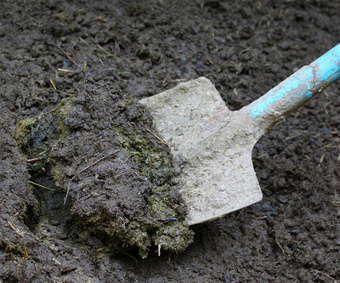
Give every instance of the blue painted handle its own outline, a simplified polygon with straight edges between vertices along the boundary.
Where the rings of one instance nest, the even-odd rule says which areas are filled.
[[[266,128],[270,127],[294,110],[306,103],[311,97],[320,92],[340,77],[340,43],[322,56],[307,66],[303,67],[264,95],[260,98],[241,110],[247,111],[251,119],[260,119],[259,122]]]

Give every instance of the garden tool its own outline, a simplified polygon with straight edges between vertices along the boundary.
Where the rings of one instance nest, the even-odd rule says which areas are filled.
[[[187,220],[188,224],[192,225],[220,218],[231,212],[241,209],[262,200],[262,192],[253,167],[252,158],[252,149],[261,136],[290,113],[298,108],[339,78],[340,74],[340,44],[339,44],[309,65],[303,67],[257,100],[237,111],[230,111],[216,89],[210,81],[203,77],[180,84],[174,88],[141,100],[140,103],[147,108],[153,117],[154,125],[161,139],[169,146],[174,159],[174,164],[182,168],[177,180],[180,192],[188,208]]]

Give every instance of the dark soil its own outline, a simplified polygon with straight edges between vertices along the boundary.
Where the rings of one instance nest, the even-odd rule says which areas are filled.
[[[335,83],[275,127],[259,141],[253,152],[253,161],[264,195],[262,202],[218,220],[188,228],[185,223],[185,207],[170,179],[174,173],[168,148],[149,132],[153,132],[150,116],[138,104],[138,100],[176,86],[180,82],[204,76],[212,81],[232,110],[237,110],[255,100],[303,65],[308,64],[338,43],[340,20],[340,2],[321,0],[296,1],[292,0],[194,1],[159,0],[139,1],[28,1],[1,1],[0,10],[0,193],[0,282],[335,282],[340,280],[340,99],[339,82]]]

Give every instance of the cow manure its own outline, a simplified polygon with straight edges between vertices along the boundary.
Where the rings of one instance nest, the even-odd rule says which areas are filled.
[[[21,152],[28,162],[29,170],[35,178],[41,174],[50,174],[59,190],[65,191],[65,201],[71,202],[71,215],[83,229],[82,238],[87,239],[94,237],[100,240],[103,246],[97,250],[101,253],[115,253],[136,248],[142,258],[146,258],[152,245],[157,245],[159,249],[177,252],[184,251],[193,240],[193,234],[185,220],[186,208],[176,188],[170,185],[173,172],[171,156],[167,147],[150,134],[151,122],[145,109],[141,108],[131,97],[122,97],[89,85],[79,87],[77,95],[62,100],[56,108],[49,112],[36,117],[28,117],[18,122],[16,128],[16,140]]]

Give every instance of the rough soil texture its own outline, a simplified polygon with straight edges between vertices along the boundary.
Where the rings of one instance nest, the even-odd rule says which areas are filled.
[[[215,221],[191,227],[195,234],[193,243],[182,252],[164,250],[157,239],[175,239],[171,226],[180,221],[185,211],[178,196],[168,186],[171,173],[171,159],[166,148],[145,128],[152,130],[148,116],[137,104],[138,100],[176,86],[180,82],[204,76],[212,80],[231,110],[239,109],[262,95],[303,65],[308,64],[338,43],[340,21],[338,1],[315,0],[299,1],[290,0],[198,1],[153,0],[145,1],[28,1],[2,1],[0,8],[0,193],[0,281],[7,282],[333,282],[340,280],[340,138],[340,90],[338,81],[280,123],[260,140],[253,151],[254,166],[265,198],[259,203]],[[74,102],[61,123],[72,130],[68,136],[41,137],[46,163],[34,163],[33,156],[21,155],[18,144],[18,125],[25,120],[23,131],[39,133],[31,119],[47,120],[66,99]],[[127,222],[115,222],[120,228],[134,220],[145,220],[143,228],[147,235],[141,241],[124,243],[117,240],[107,224],[120,214]],[[171,206],[179,216],[151,214],[144,203],[154,204],[162,201],[157,190],[144,197],[153,188],[163,188]],[[131,233],[129,240],[136,236],[135,227],[127,226],[119,240]],[[154,159],[144,152],[140,145],[151,145]],[[190,240],[192,232],[178,228],[179,232]],[[147,252],[140,242],[148,245],[148,259],[141,259]]]

